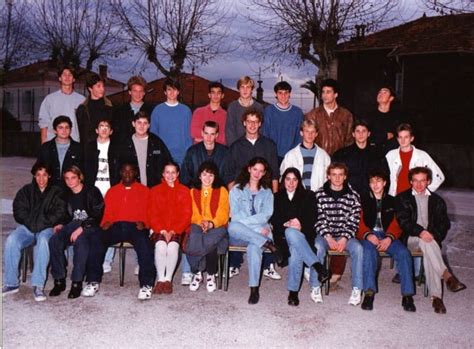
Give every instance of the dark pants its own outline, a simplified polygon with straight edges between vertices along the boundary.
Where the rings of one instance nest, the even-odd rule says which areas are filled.
[[[103,231],[102,238],[103,244],[107,247],[122,242],[127,242],[133,245],[138,257],[139,273],[138,277],[139,279],[140,287],[147,286],[153,286],[156,274],[156,271],[154,263],[154,248],[149,237],[149,229],[137,230],[136,223],[130,222],[116,222],[107,230]]]
[[[224,254],[228,247],[228,235],[227,230],[223,227],[209,229],[207,233],[203,233],[202,228],[198,225],[192,223],[191,229],[185,250],[186,257],[191,267],[191,272],[196,273],[199,271],[205,271],[211,275],[215,274],[217,271],[217,262],[218,254]]]
[[[71,279],[74,282],[82,282],[86,275],[86,282],[101,282],[103,272],[102,265],[103,255],[105,250],[100,238],[101,232],[99,227],[84,228],[82,234],[78,237],[74,243],[71,243],[70,238],[73,232],[80,226],[81,222],[73,221],[64,226],[60,231],[52,236],[49,241],[49,245],[51,258],[51,273],[54,279],[62,279],[66,277],[66,269],[67,263],[64,252],[67,247],[72,244],[74,252]]]

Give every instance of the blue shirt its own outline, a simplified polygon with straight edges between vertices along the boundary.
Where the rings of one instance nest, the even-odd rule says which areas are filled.
[[[171,106],[166,103],[162,103],[155,107],[151,115],[151,124],[150,131],[161,138],[168,148],[174,160],[181,165],[184,159],[186,151],[192,144],[192,140],[190,134],[190,124],[192,114],[190,108],[183,104],[179,103],[175,106]]]

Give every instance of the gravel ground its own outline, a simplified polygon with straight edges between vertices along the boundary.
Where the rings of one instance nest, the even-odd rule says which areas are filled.
[[[300,291],[300,307],[289,307],[286,303],[286,269],[279,269],[283,277],[280,281],[262,279],[261,300],[257,305],[248,305],[247,271],[245,263],[240,275],[230,280],[229,292],[219,291],[210,294],[202,287],[194,293],[179,285],[180,271],[174,279],[174,294],[155,296],[149,301],[141,302],[136,299],[138,288],[137,277],[133,275],[134,261],[132,253],[128,252],[125,286],[119,288],[118,255],[111,273],[105,275],[100,291],[94,298],[67,300],[67,293],[40,303],[34,301],[28,279],[17,294],[6,296],[2,303],[2,348],[54,348],[58,347],[129,348],[150,346],[159,347],[217,347],[346,348],[442,347],[461,348],[474,347],[473,320],[474,267],[472,261],[474,257],[474,192],[442,189],[441,193],[447,200],[453,226],[448,236],[445,247],[451,267],[460,280],[467,284],[468,289],[456,294],[445,291],[446,315],[434,314],[428,298],[423,297],[420,287],[415,298],[417,313],[407,313],[402,310],[399,286],[391,283],[394,271],[389,269],[388,260],[384,260],[379,279],[380,292],[376,297],[373,312],[365,311],[347,304],[350,291],[350,267],[343,278],[340,289],[324,297],[324,304],[315,304],[310,300],[308,284],[304,283]],[[15,223],[7,208],[19,187],[31,180],[29,170],[33,160],[26,158],[0,158],[1,197],[2,201],[1,230],[2,244]],[[48,279],[46,290],[52,289],[52,280]]]

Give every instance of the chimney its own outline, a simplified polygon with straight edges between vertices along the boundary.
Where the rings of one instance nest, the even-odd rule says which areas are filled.
[[[99,67],[99,75],[102,79],[106,80],[107,78],[107,65],[103,64],[100,64]]]
[[[263,91],[262,85],[263,81],[261,80],[257,80],[258,86],[256,90],[256,100],[261,103],[263,103],[263,95],[264,89]]]
[[[365,25],[360,25],[361,33],[361,38],[364,38],[365,36],[365,31],[367,26],[364,24]]]

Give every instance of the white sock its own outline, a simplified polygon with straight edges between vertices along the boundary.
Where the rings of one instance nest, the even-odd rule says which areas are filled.
[[[172,279],[173,274],[177,264],[179,253],[179,244],[173,241],[168,243],[167,247],[166,268],[166,273],[165,280],[167,281],[171,281]]]
[[[155,266],[157,270],[158,274],[158,281],[160,282],[164,282],[165,280],[166,261],[167,257],[166,258],[167,250],[167,243],[164,241],[158,241],[155,245]]]

